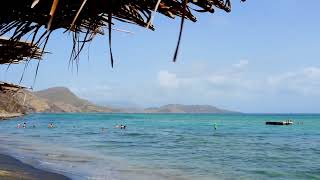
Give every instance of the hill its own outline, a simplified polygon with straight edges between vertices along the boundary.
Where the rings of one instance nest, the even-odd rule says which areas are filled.
[[[72,92],[68,88],[62,87],[56,87],[34,92],[24,90],[23,93],[17,94],[18,102],[22,103],[24,98],[24,94],[26,94],[25,104],[23,105],[27,108],[27,112],[113,112],[114,110],[106,107],[98,106],[86,100],[82,99],[78,97]]]
[[[160,107],[146,108],[146,109],[134,107],[118,108],[111,108],[103,106],[99,106],[92,103],[87,100],[79,98],[72,92],[68,88],[62,87],[55,87],[35,92],[24,90],[18,93],[13,97],[8,94],[0,94],[0,113],[10,112],[11,113],[19,113],[42,112],[103,112],[134,113],[215,113],[219,114],[232,113],[238,113],[231,111],[227,110],[218,108],[214,106],[206,105],[193,105],[171,104],[165,105]]]
[[[49,112],[101,112],[110,112],[114,111],[113,109],[96,105],[86,100],[82,99],[78,97],[72,92],[67,88],[63,87],[54,87],[45,90],[39,91],[33,93],[34,95],[48,104],[50,108],[45,111]]]
[[[7,92],[2,92],[1,90],[0,95],[0,114],[11,113],[25,113],[26,111],[25,107],[21,104],[19,102],[16,98],[12,98],[12,94],[11,94]],[[1,116],[0,118],[1,120]]]
[[[236,112],[218,108],[214,106],[206,105],[191,105],[173,104],[169,104],[164,106],[153,108],[148,108],[144,110],[147,113],[215,113],[219,114],[232,113],[238,113]]]

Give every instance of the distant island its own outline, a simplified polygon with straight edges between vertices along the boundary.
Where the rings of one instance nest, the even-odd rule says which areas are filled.
[[[144,109],[144,112],[147,113],[214,113],[221,114],[234,113],[238,113],[236,112],[218,108],[214,106],[208,105],[191,105],[173,104],[169,104],[160,107],[152,108],[148,108]]]
[[[238,113],[238,112],[222,109],[213,106],[207,105],[193,105],[171,104],[165,105],[160,107],[144,108],[146,109],[133,107],[131,108],[117,108],[97,105],[87,100],[82,99],[75,95],[72,91],[65,87],[54,87],[49,89],[33,92],[24,90],[16,95],[14,98],[3,95],[0,98],[0,112],[18,113],[31,113],[50,112],[54,113],[61,112],[95,112],[118,113],[214,113],[219,114]]]

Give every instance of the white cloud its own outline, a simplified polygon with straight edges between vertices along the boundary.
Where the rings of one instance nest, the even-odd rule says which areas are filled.
[[[246,68],[250,61],[242,60],[237,63],[222,67],[217,70],[204,68],[201,73],[193,72],[188,73],[184,72],[176,72],[160,71],[158,74],[158,82],[162,88],[165,87],[168,93],[160,97],[163,99],[168,99],[168,101],[174,99],[186,99],[194,101],[203,102],[203,103],[210,102],[218,104],[228,102],[232,104],[243,103],[254,103],[267,102],[271,104],[276,99],[279,101],[286,101],[291,98],[297,100],[303,97],[315,97],[320,96],[320,67],[308,67],[296,70],[297,71],[287,72],[270,75],[270,73],[266,74],[260,74],[260,76],[253,76],[250,68]]]
[[[188,71],[184,70],[183,72],[171,72],[164,70],[159,71],[157,76],[160,87],[175,90],[183,88],[199,88],[205,86],[210,86],[214,85],[216,89],[223,89],[227,87],[245,86],[250,84],[244,77],[245,67],[249,64],[249,60],[241,60],[238,62],[230,65],[226,67],[215,70],[207,67],[209,66],[206,64],[197,63],[196,65],[192,65],[191,69]]]
[[[210,69],[206,68],[209,66],[196,66],[199,68],[193,69],[189,72],[169,72],[165,70],[160,71],[157,76],[159,85],[161,88],[165,88],[168,92],[161,97],[171,99],[175,98],[179,99],[187,99],[191,100],[191,98],[196,101],[200,101],[210,102],[214,98],[216,102],[219,99],[240,97],[247,93],[251,88],[254,89],[254,83],[247,79],[244,72],[244,68],[249,62],[246,60],[242,60],[239,62],[228,66],[223,68],[219,68],[219,70]]]
[[[160,71],[158,74],[158,80],[161,87],[166,88],[178,88],[179,86],[179,79],[178,79],[176,74],[168,72],[169,71]]]
[[[281,74],[272,76],[266,79],[269,86],[274,90],[272,91],[286,91],[295,93],[303,95],[320,95],[320,68],[316,67],[309,67],[293,72],[288,72]]]
[[[222,75],[211,75],[208,77],[208,81],[211,83],[216,84],[222,84],[226,82],[227,80],[228,82],[228,78],[226,76]]]
[[[240,60],[239,62],[232,65],[234,68],[242,68],[246,67],[249,63],[249,61],[247,60]]]
[[[137,81],[133,84],[129,85],[120,83],[116,84],[104,83],[107,85],[95,86],[88,86],[91,88],[74,88],[77,94],[83,97],[97,101],[103,100],[110,101],[126,101],[146,105],[144,106],[156,105],[160,105],[168,103],[200,104],[210,104],[237,110],[246,111],[288,111],[292,108],[299,112],[300,102],[306,104],[310,103],[310,99],[320,98],[320,67],[308,67],[302,68],[292,71],[272,74],[268,71],[262,71],[257,75],[254,70],[247,66],[250,61],[242,60],[237,63],[224,66],[220,66],[216,69],[210,68],[206,65],[195,68],[190,65],[189,69],[165,70],[160,70],[154,77],[154,81]]]
[[[303,71],[303,73],[306,77],[310,79],[319,80],[320,78],[320,68],[314,67],[307,67],[309,68],[305,68]]]

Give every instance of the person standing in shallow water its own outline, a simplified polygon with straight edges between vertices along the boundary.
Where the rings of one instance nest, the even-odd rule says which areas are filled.
[[[214,130],[218,129],[217,128],[217,126],[215,122],[214,124]]]

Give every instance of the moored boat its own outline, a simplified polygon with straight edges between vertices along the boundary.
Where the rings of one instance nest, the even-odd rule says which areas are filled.
[[[290,120],[286,121],[268,121],[267,120],[266,125],[293,125],[293,122]]]

